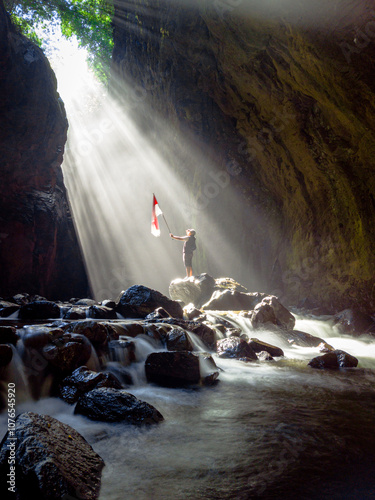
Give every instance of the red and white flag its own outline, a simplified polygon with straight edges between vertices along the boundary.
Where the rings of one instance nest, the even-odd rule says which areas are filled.
[[[158,220],[157,216],[162,215],[162,212],[160,208],[156,199],[155,195],[153,195],[152,215],[151,226],[151,232],[155,237],[159,237],[160,235],[160,229]]]

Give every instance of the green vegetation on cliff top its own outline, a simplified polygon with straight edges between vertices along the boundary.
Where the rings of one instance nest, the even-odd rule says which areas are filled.
[[[112,21],[113,11],[113,2],[108,0],[5,0],[5,6],[12,19],[13,23],[29,38],[41,46],[44,42],[48,43],[48,34],[51,27],[60,25],[62,34],[68,39],[75,34],[81,46],[87,49],[89,56],[89,63],[97,75],[102,81],[106,81],[109,73],[109,67],[113,45]]]

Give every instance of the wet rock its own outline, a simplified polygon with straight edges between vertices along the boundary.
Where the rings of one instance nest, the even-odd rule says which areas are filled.
[[[88,308],[87,316],[90,318],[99,319],[117,319],[117,315],[114,309],[104,306],[97,305],[93,305]]]
[[[164,308],[160,307],[156,309],[152,313],[148,314],[145,319],[148,320],[157,320],[166,318],[170,318],[171,316]]]
[[[346,368],[357,367],[358,363],[358,359],[342,350],[335,350],[323,355],[314,358],[307,364],[313,368],[324,369],[324,368],[331,369]]]
[[[116,305],[116,302],[114,300],[108,299],[107,300],[103,300],[101,303],[101,305],[112,309],[115,309]]]
[[[213,383],[217,378],[219,373],[215,363],[211,356],[202,353],[167,351],[169,352],[159,352],[151,353],[147,358],[145,365],[146,375],[148,382],[168,387],[181,387],[203,383],[208,384]]]
[[[42,348],[50,343],[58,341],[58,339],[62,338],[64,334],[63,330],[59,328],[51,328],[43,326],[32,326],[27,328],[22,338],[24,346],[29,349],[38,349]]]
[[[259,308],[263,304],[269,305],[273,309],[276,320],[276,324],[282,328],[288,330],[294,328],[295,324],[295,318],[279,301],[276,296],[268,296],[264,297],[259,305]]]
[[[365,334],[375,335],[375,322],[371,316],[360,311],[352,309],[346,309],[334,315],[334,323],[340,328],[341,332],[345,334],[349,334],[355,336],[359,336]]]
[[[12,348],[8,345],[4,344],[0,344],[0,367],[3,367],[8,365],[11,361],[13,357],[13,353]]]
[[[253,310],[254,308],[266,295],[258,293],[245,293],[228,289],[223,291],[215,291],[209,301],[202,306],[202,310],[232,310],[236,311],[245,310]]]
[[[228,338],[217,340],[217,352],[219,357],[226,358],[247,358],[257,360],[256,354],[250,345],[245,340],[238,337],[228,337]]]
[[[75,408],[75,413],[83,415],[93,420],[111,422],[118,422],[123,421],[137,425],[158,423],[162,421],[163,417],[157,409],[151,405],[138,399],[133,395],[123,389],[105,388],[97,388],[85,394],[80,397]]]
[[[76,320],[85,319],[86,317],[86,310],[80,307],[77,307],[73,306],[66,311],[63,316],[63,319],[69,319]]]
[[[59,306],[55,303],[50,301],[44,300],[38,300],[26,304],[21,306],[19,310],[19,319],[33,320],[44,319],[60,318],[60,310]]]
[[[127,366],[136,361],[135,348],[135,342],[122,338],[118,340],[113,340],[109,342],[108,347],[108,353],[110,360],[115,361],[119,361],[123,366]]]
[[[237,291],[245,293],[248,293],[248,290],[242,285],[234,280],[234,279],[226,277],[227,278],[216,278],[215,281],[215,287],[214,285],[215,290],[224,290],[228,289],[230,290]]]
[[[7,343],[11,344],[16,345],[18,340],[19,340],[19,336],[15,327],[11,326],[0,326],[0,344],[7,344]]]
[[[12,297],[12,301],[20,306],[27,304],[32,301],[32,299],[28,293],[20,293],[18,294],[17,294]]]
[[[262,351],[258,353],[258,359],[261,361],[274,361],[274,359],[270,353],[266,351]]]
[[[287,339],[290,344],[295,344],[299,346],[306,347],[317,347],[322,344],[326,344],[325,340],[318,337],[312,335],[308,333],[297,330],[287,331],[285,335]]]
[[[193,351],[194,347],[186,331],[180,328],[173,328],[165,335],[165,342],[166,346],[169,351]]]
[[[77,306],[84,306],[88,307],[99,304],[94,299],[86,298],[81,298],[72,303]]]
[[[111,373],[95,372],[86,368],[86,366],[82,366],[77,369],[68,377],[64,378],[59,388],[60,393],[60,397],[70,404],[74,404],[79,398],[83,394],[95,388],[106,387],[110,387],[121,390],[122,386],[119,380]]]
[[[66,330],[67,332],[76,333],[84,336],[95,346],[101,346],[107,343],[108,339],[108,333],[105,324],[96,321],[88,320],[79,321],[67,326]]]
[[[168,332],[173,328],[169,325],[159,324],[147,324],[149,325],[145,325],[145,334],[149,337],[155,340],[156,342],[160,342],[165,344]]]
[[[190,303],[183,308],[183,318],[189,320],[193,320],[200,317],[202,313],[201,312],[200,310],[195,307],[193,303]]]
[[[3,300],[0,300],[0,317],[8,317],[20,309],[20,305],[15,303]]]
[[[215,281],[210,275],[204,273],[198,276],[187,277],[183,279],[176,279],[171,282],[169,288],[169,294],[172,300],[180,301],[185,305],[192,303],[197,307],[199,307],[209,299],[214,291]]]
[[[142,285],[134,285],[124,292],[122,294],[117,302],[116,311],[124,317],[127,318],[144,318],[149,314],[159,307],[163,308],[173,317],[182,318],[183,314],[182,307],[178,302],[174,301],[157,291]]]
[[[130,323],[125,323],[120,326],[122,330],[121,336],[122,335],[127,335],[125,336],[135,337],[140,334],[144,334],[145,328],[141,323],[137,322],[128,322]],[[119,325],[115,325],[116,329]],[[114,326],[113,324],[110,326]]]
[[[15,490],[14,498],[21,500],[28,500],[32,498],[55,500],[60,500],[66,498],[83,498],[87,500],[96,500],[99,496],[101,473],[104,463],[102,459],[76,430],[52,417],[29,412],[20,414],[16,419],[15,435],[7,433],[1,444],[0,455],[0,475],[1,481],[0,491],[2,499],[9,498],[9,494],[7,481],[10,470],[9,458],[14,458]]]
[[[255,353],[266,352],[270,354],[271,356],[276,357],[284,356],[284,353],[282,349],[278,347],[272,345],[255,338],[251,338],[249,342],[250,347],[254,350]]]
[[[209,326],[203,323],[196,322],[192,322],[187,325],[187,329],[199,337],[199,338],[208,348],[213,349],[216,347],[216,342],[217,338],[215,330]]]
[[[84,336],[76,334],[65,334],[53,344],[47,345],[43,348],[43,355],[53,369],[56,370],[62,374],[69,374],[79,367],[85,365],[91,355],[91,345]]]
[[[276,325],[277,322],[274,310],[269,304],[259,303],[255,307],[253,312],[251,316],[251,323],[254,328],[259,328],[263,327],[268,324]]]

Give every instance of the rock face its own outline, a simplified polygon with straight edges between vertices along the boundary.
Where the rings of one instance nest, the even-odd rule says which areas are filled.
[[[156,308],[163,307],[172,317],[179,318],[183,318],[183,311],[181,305],[177,302],[170,299],[156,290],[154,290],[142,285],[134,285],[124,292],[119,299],[115,310],[126,318],[144,318],[148,315],[154,312]]]
[[[68,125],[63,104],[56,90],[56,79],[43,52],[35,45],[17,32],[11,24],[0,1],[0,174],[1,178],[0,193],[0,296],[7,297],[21,291],[45,295],[52,299],[69,298],[71,294],[86,295],[88,288],[87,279],[69,210],[61,169]]]
[[[0,455],[0,470],[1,484],[0,489],[2,498],[10,498],[7,481],[10,470],[9,460],[13,460],[16,494],[12,494],[12,498],[23,500],[34,498],[47,498],[53,500],[60,500],[64,498],[84,498],[88,500],[96,500],[99,495],[101,472],[104,466],[102,459],[76,430],[52,417],[29,412],[21,414],[17,417],[15,431],[13,438],[7,433],[1,444]]]
[[[374,159],[375,143],[374,15],[372,1],[343,0],[300,2],[246,2],[191,2],[189,6],[167,0],[155,0],[151,13],[148,0],[140,0],[135,9],[126,2],[117,2],[115,8],[115,45],[113,55],[113,87],[127,100],[120,83],[129,83],[143,95],[133,108],[144,130],[154,132],[153,144],[163,144],[163,151],[170,151],[173,165],[189,187],[192,202],[186,209],[186,217],[195,221],[201,247],[214,252],[225,264],[228,274],[241,281],[250,290],[268,291],[287,303],[295,303],[308,297],[311,304],[325,304],[331,311],[354,307],[373,312],[375,299],[373,291],[375,191]],[[214,276],[222,274],[209,254],[200,256],[200,267]],[[165,120],[158,127],[152,118]],[[168,138],[168,123],[173,130]],[[220,221],[220,228],[210,221]]]

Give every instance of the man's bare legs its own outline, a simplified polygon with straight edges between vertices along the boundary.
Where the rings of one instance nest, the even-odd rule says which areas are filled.
[[[194,274],[193,273],[192,267],[186,267],[186,277],[190,277]]]

